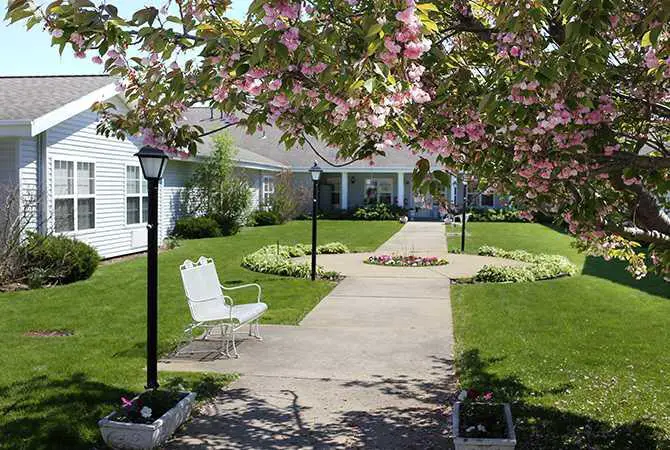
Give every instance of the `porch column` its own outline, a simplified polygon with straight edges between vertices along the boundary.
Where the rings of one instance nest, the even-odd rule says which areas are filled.
[[[344,210],[348,209],[348,172],[342,172],[341,175],[340,201],[340,208]]]
[[[402,172],[398,172],[397,175],[397,205],[401,207],[404,207],[404,173]]]

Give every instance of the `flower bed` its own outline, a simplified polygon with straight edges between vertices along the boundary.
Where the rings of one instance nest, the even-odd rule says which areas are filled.
[[[516,445],[516,439],[510,405],[506,403],[499,403],[495,401],[491,392],[481,393],[473,389],[462,390],[458,397],[458,401],[454,404],[453,415],[454,445],[456,450],[503,449],[514,449]]]
[[[373,255],[363,262],[368,264],[389,266],[408,267],[424,267],[445,265],[449,263],[446,259],[433,256],[425,256],[427,257],[410,255],[406,256],[398,255]]]
[[[268,245],[244,257],[241,266],[256,272],[301,278],[309,278],[311,275],[311,264],[308,262],[296,262],[291,260],[291,258],[303,256],[310,254],[311,250],[310,246],[303,244],[292,245],[294,246],[280,245]],[[338,254],[350,252],[347,246],[338,242],[334,242],[318,246],[316,250],[318,254]],[[338,273],[326,271],[322,266],[317,266],[317,277],[328,279],[335,279],[339,277]]]
[[[484,266],[474,277],[474,282],[526,282],[550,279],[565,276],[571,276],[575,274],[577,270],[576,266],[569,261],[566,257],[559,255],[534,254],[521,250],[510,251],[488,246],[483,246],[479,248],[478,254],[484,256],[490,256],[511,259],[528,263],[528,266],[518,267]]]

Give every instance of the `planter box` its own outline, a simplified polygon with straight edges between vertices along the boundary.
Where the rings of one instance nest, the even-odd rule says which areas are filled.
[[[510,405],[506,403],[503,405],[507,430],[507,438],[472,438],[460,436],[460,411],[461,403],[456,401],[453,411],[453,424],[454,442],[455,450],[479,450],[483,449],[492,450],[511,450],[515,448],[516,444],[516,437],[513,424]]]
[[[177,428],[187,420],[190,415],[196,395],[194,392],[183,392],[187,395],[172,408],[151,424],[141,424],[113,421],[114,416],[118,413],[113,412],[98,422],[104,442],[113,449],[153,449],[165,443],[172,435]],[[137,401],[137,397],[132,400]]]

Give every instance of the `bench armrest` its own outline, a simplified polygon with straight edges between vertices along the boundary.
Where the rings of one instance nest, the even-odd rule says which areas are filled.
[[[261,302],[262,293],[262,289],[260,285],[258,284],[252,283],[254,284],[249,284],[232,287],[226,287],[222,285],[220,285],[223,291],[229,291],[242,289],[247,288],[256,288],[257,290],[257,302]]]

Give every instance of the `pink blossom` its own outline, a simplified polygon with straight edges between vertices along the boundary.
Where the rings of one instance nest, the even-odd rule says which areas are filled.
[[[279,89],[282,85],[282,81],[279,79],[274,79],[268,83],[268,88],[273,91],[275,91]]]
[[[275,96],[270,102],[270,105],[274,106],[274,107],[282,109],[288,107],[289,103],[288,97],[284,93],[280,93],[280,94]]]
[[[641,184],[641,182],[638,178],[634,177],[630,178],[626,178],[626,177],[622,175],[622,177],[624,184],[629,186],[635,184]]]
[[[417,42],[415,41],[409,42],[405,44],[405,49],[403,53],[404,56],[409,59],[417,59],[424,53],[430,49],[431,45],[431,41],[427,39],[423,39]]]
[[[85,59],[86,57],[86,53],[83,51],[76,51],[74,55],[75,57],[76,58],[81,59]]]
[[[222,102],[226,100],[228,97],[228,90],[225,86],[220,86],[215,89],[213,93],[213,99],[218,102]]]
[[[520,53],[520,48],[517,46],[513,46],[510,50],[509,52],[511,56],[515,57],[519,57],[521,52]]]
[[[618,25],[619,21],[619,17],[615,15],[610,15],[609,18],[610,24],[612,28],[614,28]]]
[[[455,126],[451,128],[451,132],[453,133],[454,137],[459,138],[464,138],[466,135],[465,129],[463,127],[457,126]]]
[[[410,90],[411,97],[414,102],[419,104],[429,102],[431,99],[430,95],[426,92],[420,88],[416,86],[413,86]]]
[[[92,62],[96,64],[102,64],[103,62],[102,58],[101,57],[96,55],[97,56],[92,57]]]
[[[282,36],[280,42],[288,49],[290,53],[294,52],[298,47],[300,43],[299,32],[298,28],[294,27],[290,27]]]
[[[660,64],[655,52],[653,48],[650,47],[648,51],[646,53],[644,58],[646,67],[650,69],[657,68]]]
[[[84,45],[84,37],[80,34],[75,32],[70,35],[70,39],[69,40],[78,47],[83,47]]]
[[[407,71],[407,73],[409,80],[415,82],[419,81],[421,77],[425,71],[425,67],[421,65],[413,64],[412,64]]]
[[[402,11],[396,13],[395,19],[410,27],[417,26],[419,23],[418,19],[415,14],[415,6],[410,6]]]
[[[51,33],[52,37],[57,38],[58,38],[62,37],[64,33],[62,29],[54,28]]]

